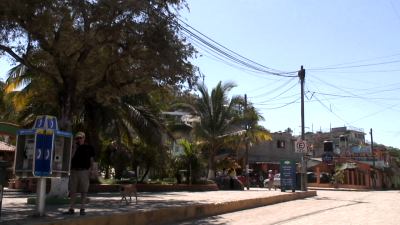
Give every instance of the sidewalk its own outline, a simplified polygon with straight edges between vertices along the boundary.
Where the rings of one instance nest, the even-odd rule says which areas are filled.
[[[120,204],[120,197],[118,193],[101,193],[89,195],[90,201],[86,209],[87,215],[83,216],[79,216],[79,212],[72,215],[64,215],[63,213],[68,209],[68,205],[46,205],[46,216],[38,218],[33,216],[36,212],[35,205],[27,205],[27,198],[35,196],[18,193],[4,192],[0,224],[20,225],[53,224],[79,224],[92,225],[115,224],[152,224],[164,224],[196,218],[215,215],[282,202],[311,197],[316,195],[316,191],[300,192],[290,192],[270,191],[260,188],[251,188],[250,190],[240,191],[220,191],[198,192],[160,192],[156,193],[142,192],[138,192],[138,205],[133,201],[130,205]]]

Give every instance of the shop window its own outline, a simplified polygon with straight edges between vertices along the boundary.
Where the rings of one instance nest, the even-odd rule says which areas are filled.
[[[277,143],[277,148],[285,148],[285,141],[281,140],[278,140]]]

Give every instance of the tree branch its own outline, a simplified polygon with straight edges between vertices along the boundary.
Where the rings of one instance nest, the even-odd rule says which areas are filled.
[[[7,53],[18,62],[24,65],[30,69],[37,72],[46,74],[51,75],[57,75],[41,69],[34,66],[28,61],[22,57],[21,57],[17,54],[9,47],[2,45],[0,45],[0,50],[1,50]]]
[[[0,50],[1,50],[7,53],[13,58],[20,63],[30,68],[29,63],[24,59],[17,54],[9,47],[2,45],[0,45]]]

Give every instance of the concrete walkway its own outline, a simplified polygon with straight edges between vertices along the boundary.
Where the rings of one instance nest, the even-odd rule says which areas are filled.
[[[86,210],[87,214],[84,216],[79,216],[79,210],[73,215],[68,215],[62,214],[68,209],[68,205],[46,205],[46,216],[37,218],[33,216],[36,212],[35,205],[27,205],[27,198],[36,196],[34,195],[25,195],[20,193],[4,192],[0,224],[20,225],[53,224],[83,224],[88,225],[123,224],[164,224],[208,216],[217,215],[230,212],[304,198],[316,196],[316,191],[300,192],[290,192],[270,191],[260,188],[251,188],[250,190],[240,191],[221,191],[199,192],[174,192],[150,193],[146,192],[138,193],[138,205],[133,201],[130,205],[120,204],[121,198],[118,193],[101,193],[89,195],[90,201]]]

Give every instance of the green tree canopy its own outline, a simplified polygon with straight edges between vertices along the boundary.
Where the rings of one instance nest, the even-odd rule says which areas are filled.
[[[27,67],[31,75],[40,77],[42,88],[54,88],[55,92],[47,93],[55,96],[57,103],[61,128],[70,130],[72,125],[72,118],[80,113],[84,108],[85,102],[94,101],[109,104],[120,102],[121,98],[144,92],[165,85],[179,88],[186,84],[192,85],[197,79],[193,74],[193,67],[187,60],[193,56],[194,50],[180,38],[175,14],[173,9],[181,7],[184,2],[177,0],[156,1],[158,0],[138,1],[123,0],[119,1],[107,0],[92,1],[78,0],[47,0],[41,1],[19,0],[5,0],[0,2],[0,54],[6,53],[18,63]]]

